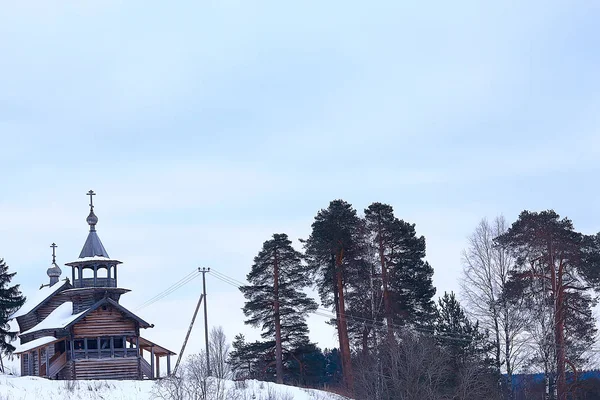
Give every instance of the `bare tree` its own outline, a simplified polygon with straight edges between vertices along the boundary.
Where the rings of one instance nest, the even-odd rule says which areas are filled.
[[[227,400],[231,397],[229,392],[226,388],[224,381],[216,378],[209,375],[209,370],[206,360],[206,354],[202,351],[188,357],[176,373],[158,381],[153,390],[155,398],[163,400]]]
[[[222,327],[212,327],[209,337],[210,359],[213,376],[219,379],[229,379],[231,376],[231,370],[230,366],[227,362],[230,348],[230,345],[227,341],[227,339]]]
[[[498,216],[491,224],[486,218],[482,219],[468,240],[468,247],[463,252],[463,278],[461,282],[462,296],[465,301],[466,308],[470,315],[478,320],[481,326],[490,332],[494,350],[493,355],[497,370],[506,372],[509,389],[513,373],[523,361],[526,353],[527,337],[525,331],[526,320],[523,315],[523,309],[522,304],[516,301],[509,301],[504,295],[510,276],[510,269],[515,261],[508,250],[494,243],[494,239],[507,231],[508,227],[503,216]]]

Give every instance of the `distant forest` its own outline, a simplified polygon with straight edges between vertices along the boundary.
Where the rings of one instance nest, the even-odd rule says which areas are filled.
[[[588,235],[576,231],[571,221],[550,210],[538,212],[523,211],[511,225],[500,216],[491,221],[482,219],[466,242],[462,256],[463,273],[460,279],[461,293],[444,293],[435,301],[436,290],[432,282],[434,268],[426,260],[426,238],[418,234],[416,224],[397,218],[391,205],[373,202],[361,215],[347,201],[335,200],[315,215],[310,236],[301,240],[302,249],[294,249],[286,233],[276,233],[262,245],[247,276],[247,283],[239,288],[246,299],[243,309],[247,324],[261,330],[262,340],[248,343],[242,333],[235,337],[227,360],[236,380],[251,378],[308,387],[325,388],[363,400],[421,399],[600,399],[600,375],[592,370],[597,367],[597,326],[592,313],[600,286],[600,234]],[[322,350],[309,340],[306,320],[310,312],[326,317],[337,330],[339,348]],[[304,292],[309,287],[318,289],[321,306]]]

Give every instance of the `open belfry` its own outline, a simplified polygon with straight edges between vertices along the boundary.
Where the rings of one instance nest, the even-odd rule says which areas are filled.
[[[56,244],[52,244],[52,263],[47,272],[49,283],[41,286],[38,292],[29,295],[23,307],[11,316],[18,322],[20,344],[14,354],[20,355],[21,375],[46,377],[52,379],[151,379],[160,376],[160,359],[166,356],[167,374],[170,374],[170,356],[175,353],[142,337],[140,331],[153,326],[119,304],[120,297],[131,290],[118,287],[118,269],[122,262],[109,256],[96,231],[98,218],[94,212],[93,197],[95,193],[89,190],[90,212],[87,218],[89,232],[78,259],[64,264],[71,268],[71,277],[60,280],[61,270],[56,261]]]

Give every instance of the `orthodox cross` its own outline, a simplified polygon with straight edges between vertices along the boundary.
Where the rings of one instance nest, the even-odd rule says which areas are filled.
[[[51,243],[53,244],[50,246],[53,250],[52,249],[53,253],[52,255],[53,259],[52,260],[53,264],[55,264],[55,259],[56,255],[55,254],[55,250],[57,246],[55,243]]]
[[[93,210],[93,198],[92,196],[96,195],[93,190],[91,190],[86,194],[90,196],[90,204],[89,204],[92,210]]]

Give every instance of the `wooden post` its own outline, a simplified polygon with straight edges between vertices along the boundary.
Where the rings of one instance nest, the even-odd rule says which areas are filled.
[[[136,336],[136,345],[137,353],[139,356],[140,352],[139,341],[139,336]]]
[[[156,356],[155,354],[156,362],[156,377],[159,378],[160,378],[160,359],[158,353]]]
[[[110,339],[110,346],[111,354],[111,358],[114,358],[115,354],[114,347],[114,337],[111,336]]]
[[[83,272],[82,274],[83,269],[82,266],[79,266],[78,269],[78,279],[80,283],[79,286],[80,288],[83,287]]]
[[[94,273],[93,280],[94,287],[98,286],[97,285],[97,266],[94,266],[93,269]]]
[[[170,376],[171,374],[170,358],[170,354],[168,354],[167,357],[167,376]]]
[[[154,346],[151,346],[151,356],[150,354],[151,362],[151,379],[154,379],[154,366],[155,362],[154,357]]]
[[[46,376],[49,377],[48,375],[49,373],[49,350],[50,346],[47,346],[45,350],[45,356],[46,372]]]
[[[88,349],[87,342],[88,342],[87,338],[85,338],[83,339],[84,343],[84,350],[85,358],[88,359]]]
[[[72,284],[74,288],[75,286],[75,269],[76,268],[72,267],[72,280],[71,284]]]
[[[37,352],[38,370],[38,376],[41,376],[41,350],[38,346]]]
[[[100,338],[98,337],[96,338],[97,344],[98,359],[99,358],[101,358],[101,353]]]
[[[114,273],[115,287],[118,287],[117,282],[117,265],[114,265]]]
[[[75,360],[74,345],[74,340],[72,337],[69,342],[69,346],[71,351],[71,359],[74,360]]]

